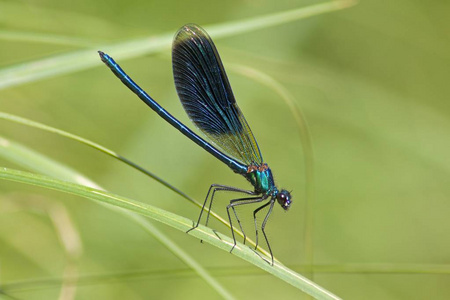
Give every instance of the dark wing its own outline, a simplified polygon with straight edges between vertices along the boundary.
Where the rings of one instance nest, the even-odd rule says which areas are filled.
[[[189,24],[182,27],[175,36],[172,49],[172,61],[176,89],[183,106],[191,120],[213,143],[229,156],[246,165],[262,163],[262,157],[257,143],[250,128],[236,102],[216,47],[207,33],[200,26]]]

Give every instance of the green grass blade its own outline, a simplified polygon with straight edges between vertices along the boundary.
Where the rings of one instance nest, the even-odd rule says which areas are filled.
[[[152,224],[147,220],[141,216],[133,214],[135,221],[139,223],[147,228],[147,230],[151,230],[154,237],[169,249],[176,256],[190,267],[202,278],[214,289],[225,299],[234,299],[230,292],[224,287],[215,279],[211,276],[209,272],[179,246],[160,231]]]
[[[117,59],[122,59],[137,57],[145,54],[149,54],[170,48],[173,36],[175,30],[171,32],[152,37],[148,37],[110,45],[99,45],[93,49],[82,50],[25,63],[20,64],[0,70],[0,89],[2,89],[60,75],[88,69],[100,65],[101,63],[96,51],[100,49],[107,52]],[[285,12],[277,13],[231,22],[208,26],[205,27],[215,39],[240,34],[281,24],[345,8],[354,5],[355,1],[343,0],[341,1],[333,1],[301,8],[290,10]]]
[[[51,159],[24,146],[0,136],[0,156],[1,156],[17,164],[46,175],[66,181],[73,182],[96,189],[102,188],[78,172]],[[153,236],[171,252],[193,270],[225,299],[234,299],[230,292],[228,291],[216,280],[196,261],[179,246],[165,235],[145,218],[141,215],[137,215],[127,210],[119,209],[115,206],[105,205],[106,208],[112,209],[121,214],[129,218],[142,227],[147,232]]]
[[[87,47],[94,47],[99,42],[95,43],[84,39],[64,36],[55,35],[47,34],[42,34],[34,32],[13,31],[7,30],[0,30],[0,40],[14,41],[29,42],[43,43],[47,44],[62,45],[68,46]]]
[[[152,219],[184,232],[192,228],[192,220],[180,216],[163,210],[153,206],[100,190],[91,188],[77,184],[67,182],[41,175],[5,168],[0,168],[0,179],[24,183],[67,193],[75,195],[102,203],[105,203],[131,211]],[[249,247],[238,242],[232,253],[232,254],[245,260],[273,275],[314,297],[318,299],[339,299],[338,297],[311,281],[282,265],[276,262],[273,267],[267,263]],[[233,244],[233,240],[227,236],[214,231],[204,226],[200,225],[197,229],[190,232],[189,234],[224,251],[230,251]]]
[[[168,188],[184,198],[200,207],[202,206],[198,202],[191,198],[180,190],[174,187],[151,172],[141,167],[124,157],[111,150],[96,143],[65,131],[40,123],[17,116],[9,114],[4,112],[0,112],[0,119],[3,119],[34,128],[42,130],[56,134],[65,137],[83,144],[102,152],[127,164],[164,185]]]
[[[98,189],[101,189],[101,187],[76,171],[49,158],[27,147],[4,137],[0,136],[0,157],[1,157],[22,167],[45,175],[76,183]]]
[[[209,34],[215,38],[233,36],[237,34],[241,34],[265,28],[271,27],[306,18],[343,9],[356,5],[357,1],[347,0],[337,0],[339,1],[334,1],[322,3],[296,9],[245,19],[244,20],[227,22],[221,24],[206,26],[205,27]]]
[[[138,271],[110,273],[74,277],[58,278],[46,278],[11,281],[1,285],[7,291],[27,291],[39,289],[52,288],[61,284],[62,281],[71,282],[77,282],[78,285],[91,285],[95,283],[110,282],[113,280],[130,280],[144,277],[149,278],[162,278],[168,276],[168,272],[172,276],[196,276],[191,269],[173,269],[169,270],[142,270]],[[394,264],[378,263],[376,264],[349,264],[327,265],[314,265],[315,273],[326,274],[435,274],[450,274],[450,265],[434,264]],[[262,275],[264,271],[247,266],[243,267],[234,267],[228,267],[208,268],[208,272],[218,277],[244,276],[255,275]],[[290,268],[298,270],[307,270],[309,265],[295,265]]]
[[[376,263],[370,264],[349,264],[327,265],[320,265],[314,266],[315,271],[322,273],[331,273],[354,274],[450,274],[450,264],[424,264],[402,263],[398,264],[382,263]]]
[[[0,119],[3,119],[38,129],[57,134],[88,146],[100,151],[130,166],[144,174],[150,177],[195,205],[200,208],[202,208],[202,204],[190,197],[186,194],[151,172],[141,167],[133,162],[109,149],[89,140],[85,139],[81,137],[56,128],[17,116],[9,114],[4,112],[0,112]],[[230,224],[216,213],[211,211],[211,215],[227,227],[231,228]],[[256,242],[248,238],[246,240],[249,245],[256,246]],[[243,233],[233,227],[233,231],[240,236],[243,237]],[[269,255],[267,251],[258,246],[258,250],[266,255]],[[209,209],[205,208],[206,212]]]

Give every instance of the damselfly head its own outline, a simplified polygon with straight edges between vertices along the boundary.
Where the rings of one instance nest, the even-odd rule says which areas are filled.
[[[276,196],[277,200],[277,202],[281,205],[283,209],[287,211],[290,207],[291,203],[292,203],[291,196],[290,192],[286,190],[282,190],[278,192]]]

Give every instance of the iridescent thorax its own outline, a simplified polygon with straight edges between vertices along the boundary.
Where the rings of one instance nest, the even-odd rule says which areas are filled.
[[[270,169],[266,163],[260,164],[262,165],[251,164],[248,168],[247,172],[245,176],[250,183],[254,186],[256,193],[269,195],[276,189],[272,173]]]

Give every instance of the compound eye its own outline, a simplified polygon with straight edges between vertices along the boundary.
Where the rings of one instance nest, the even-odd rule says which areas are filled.
[[[277,202],[281,205],[284,210],[288,210],[291,204],[290,194],[288,191],[284,190],[281,190],[277,196]]]

